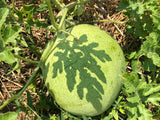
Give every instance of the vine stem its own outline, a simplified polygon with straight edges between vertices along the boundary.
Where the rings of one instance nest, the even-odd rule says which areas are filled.
[[[64,28],[65,26],[65,20],[68,10],[68,8],[64,8],[62,11],[62,18],[59,25],[59,29],[66,29]]]
[[[110,20],[94,20],[90,22],[107,22],[119,24],[125,24],[127,21],[122,22]]]
[[[56,7],[61,10],[64,6],[65,5],[61,4],[58,0],[52,0]]]
[[[51,19],[51,21],[56,30],[58,30],[58,27],[55,21],[54,16],[53,14],[51,5],[50,0],[46,0],[47,5],[49,10],[49,14]]]
[[[2,109],[11,102],[18,98],[18,97],[22,95],[22,94],[26,89],[33,81],[36,76],[38,71],[39,71],[40,67],[38,66],[37,66],[34,71],[32,75],[28,81],[19,93],[14,96],[10,99],[4,102],[3,103],[0,107],[0,111]]]
[[[14,57],[18,58],[25,61],[31,63],[36,64],[40,63],[38,61],[34,61],[30,59],[27,59],[18,55],[14,55]]]

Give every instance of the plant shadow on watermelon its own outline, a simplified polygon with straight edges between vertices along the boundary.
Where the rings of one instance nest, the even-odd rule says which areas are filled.
[[[100,101],[102,98],[102,94],[104,94],[104,89],[101,83],[102,82],[106,84],[107,84],[107,79],[104,74],[104,73],[101,69],[101,65],[98,65],[97,60],[98,60],[104,63],[107,61],[107,62],[112,61],[111,57],[107,54],[106,54],[104,50],[96,50],[96,47],[98,47],[98,42],[93,42],[88,44],[87,35],[83,34],[77,41],[76,37],[73,41],[65,39],[60,42],[56,47],[58,48],[58,52],[53,50],[54,54],[51,54],[53,59],[53,61],[56,56],[58,58],[56,62],[55,60],[52,65],[53,65],[53,74],[52,76],[53,80],[60,74],[64,74],[65,72],[66,83],[69,91],[72,92],[75,88],[75,86],[77,90],[77,94],[80,99],[86,98],[88,102],[90,102],[94,108],[98,111],[101,110],[102,106]],[[88,89],[87,90],[86,96],[84,96],[84,89]],[[49,68],[50,64],[49,62],[45,68]],[[77,85],[77,76],[78,75],[79,82]],[[55,94],[51,91],[50,91],[53,96]],[[49,84],[47,84],[47,87],[50,88]]]

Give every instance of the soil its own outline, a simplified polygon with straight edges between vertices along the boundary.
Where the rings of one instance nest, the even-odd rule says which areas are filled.
[[[12,70],[11,66],[3,62],[0,62],[0,103],[7,100],[11,98],[13,94],[14,94],[24,86],[29,78],[30,78],[36,66],[30,63],[21,60],[21,68],[20,72],[16,71],[11,72],[11,74],[7,75],[8,72]],[[127,21],[127,18],[124,17],[122,11],[120,11],[116,10],[120,2],[120,0],[91,0],[91,2],[90,3],[85,5],[84,14],[78,18],[75,18],[75,21],[78,20],[82,23],[89,22],[98,18],[101,20],[110,20],[122,22]],[[109,22],[93,23],[93,24],[103,29],[104,30],[114,38],[119,43],[123,50],[127,50],[134,44],[132,44],[133,39],[131,35],[126,35],[125,24],[119,25],[114,23]],[[37,52],[42,52],[46,44],[54,35],[54,33],[50,32],[48,33],[48,37],[46,41],[46,29],[44,28],[37,29],[34,27],[32,27],[32,33],[28,34],[24,29],[21,33],[24,37],[28,44],[30,43],[30,38],[34,41],[35,45],[36,45],[34,49],[40,50],[36,52],[39,53]],[[39,89],[44,89],[43,85],[43,81],[40,76],[35,80],[36,82],[36,89],[34,90],[34,87],[32,87],[28,88],[31,94],[32,98],[34,98],[34,104],[39,103],[39,96],[33,91],[39,91],[41,90]],[[41,5],[41,0],[16,0],[15,5],[17,9],[22,10],[22,6],[25,5],[29,4],[34,3],[37,8]],[[38,59],[40,58],[36,57],[35,52],[31,51],[26,48],[22,48],[25,52],[22,54],[22,58],[23,57],[37,61],[40,60]],[[18,109],[18,107],[15,103],[14,101],[7,106],[0,112],[14,111]],[[48,11],[44,11],[34,16],[35,19],[44,20],[44,19],[48,19]],[[27,113],[23,112],[19,115],[18,119],[29,119],[26,114]],[[24,106],[26,105],[26,94],[27,92],[25,91],[22,96],[22,99],[24,96],[24,100],[20,99],[19,99]],[[76,0],[61,0],[66,4]],[[48,91],[46,91],[46,98],[50,98]],[[57,109],[56,112],[50,112],[54,114],[58,114],[58,110]],[[12,6],[11,1],[8,1],[8,5]],[[57,10],[56,8],[52,8],[54,9],[56,15]]]

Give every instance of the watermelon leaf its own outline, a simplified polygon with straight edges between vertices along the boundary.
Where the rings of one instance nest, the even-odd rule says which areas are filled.
[[[0,8],[0,30],[1,28],[4,23],[9,12],[9,9],[7,8]]]
[[[11,65],[15,62],[16,62],[16,60],[12,52],[10,52],[14,49],[11,47],[6,47],[4,51],[0,52],[0,62],[3,61]]]
[[[127,108],[126,112],[128,116],[128,119],[130,119],[132,118],[141,120],[146,119],[151,119],[152,117],[151,113],[150,113],[146,107],[145,107],[148,102],[152,103],[154,105],[159,105],[160,99],[160,93],[159,95],[160,90],[160,86],[158,84],[152,83],[147,83],[145,77],[144,78],[142,74],[141,77],[141,79],[139,79],[137,74],[132,72],[133,73],[128,74],[124,74],[125,79],[126,78],[124,82],[124,87],[126,87],[122,89],[125,94],[127,93],[127,97],[126,99],[127,101],[125,105],[123,106]]]
[[[9,112],[5,113],[0,113],[0,119],[3,120],[16,120],[18,116],[19,115],[15,112]]]

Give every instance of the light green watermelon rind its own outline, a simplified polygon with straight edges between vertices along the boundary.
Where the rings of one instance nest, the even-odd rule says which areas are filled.
[[[93,116],[100,114],[110,107],[119,93],[122,84],[122,80],[120,76],[125,70],[125,62],[122,50],[115,40],[107,34],[105,31],[101,30],[97,27],[90,25],[85,24],[76,26],[71,30],[73,31],[70,33],[80,39],[77,40],[72,37],[74,36],[69,36],[68,38],[60,43],[49,56],[45,63],[45,70],[46,80],[45,82],[51,92],[54,96],[57,103],[64,109],[76,115],[80,115]]]

